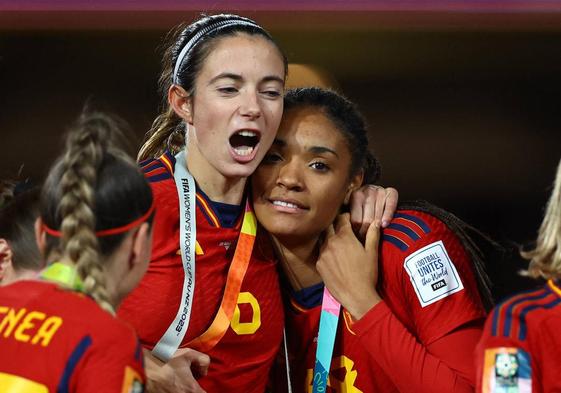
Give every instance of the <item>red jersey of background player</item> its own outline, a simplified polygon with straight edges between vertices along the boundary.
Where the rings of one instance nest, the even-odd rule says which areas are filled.
[[[472,392],[474,384],[473,365],[471,354],[479,336],[485,315],[470,260],[457,237],[440,221],[430,215],[411,210],[397,212],[389,227],[383,231],[378,290],[383,300],[375,306],[360,320],[354,323],[345,310],[340,321],[331,366],[328,391],[335,392]],[[317,336],[321,306],[306,308],[297,302],[298,294],[292,294],[286,317],[289,351],[295,392],[311,391]],[[466,324],[473,326],[462,337],[451,340],[447,334]],[[321,290],[319,285],[316,300],[321,303]]]
[[[60,287],[56,284],[42,281],[20,281],[0,289],[0,391],[4,393],[29,392],[39,393],[70,392],[139,393],[144,390],[144,378],[142,351],[132,328],[102,309],[89,297]]]
[[[203,389],[209,392],[263,392],[268,379],[270,366],[276,355],[282,336],[283,310],[275,262],[267,242],[258,234],[249,266],[241,286],[237,307],[227,332],[214,348],[206,353],[212,358],[207,376],[198,381]],[[134,325],[144,346],[152,349],[172,322],[179,308],[184,278],[183,266],[179,250],[179,200],[173,176],[175,160],[169,153],[156,160],[150,159],[140,164],[152,187],[156,209],[154,228],[152,257],[148,270],[138,287],[124,301],[119,309],[119,315]],[[212,202],[198,189],[196,197],[196,242],[195,293],[189,325],[181,347],[203,333],[211,323],[220,305],[229,268],[240,231],[242,208]],[[229,223],[223,222],[229,216],[235,218]]]
[[[529,291],[513,296],[502,303],[493,310],[486,322],[483,335],[476,351],[477,392],[515,392],[519,393],[534,392],[561,392],[561,359],[558,352],[561,347],[561,337],[559,333],[561,326],[561,290],[558,282],[548,281],[546,285],[536,290]]]

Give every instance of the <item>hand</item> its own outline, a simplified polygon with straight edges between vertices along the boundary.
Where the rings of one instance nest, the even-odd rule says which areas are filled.
[[[389,224],[396,210],[398,201],[398,191],[394,188],[390,187],[386,188],[374,185],[365,185],[352,193],[350,202],[351,218],[352,226],[361,239],[364,239],[367,231],[371,223],[375,223],[379,227],[386,228]]]
[[[338,216],[334,225],[328,229],[325,241],[322,246],[316,267],[330,293],[347,309],[355,319],[359,319],[376,304],[381,300],[376,290],[376,284],[378,276],[378,246],[380,229],[374,223],[369,226],[366,236],[366,241],[364,247],[352,230],[349,213],[345,213]]]
[[[210,357],[205,354],[189,348],[182,348],[177,350],[175,355],[166,363],[164,363],[152,355],[150,351],[144,350],[144,356],[147,379],[146,393],[174,393],[178,392],[185,393],[206,393],[195,379],[206,375],[210,362]]]

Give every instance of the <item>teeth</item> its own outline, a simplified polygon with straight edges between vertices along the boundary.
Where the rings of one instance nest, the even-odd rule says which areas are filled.
[[[255,132],[247,130],[243,130],[237,133],[239,134],[239,135],[247,137],[255,137],[258,135]]]
[[[241,146],[234,149],[237,155],[243,156],[247,156],[251,154],[253,152],[254,148],[250,146]]]
[[[273,205],[275,205],[285,207],[294,208],[298,208],[298,206],[294,204],[288,202],[280,201],[273,201]]]

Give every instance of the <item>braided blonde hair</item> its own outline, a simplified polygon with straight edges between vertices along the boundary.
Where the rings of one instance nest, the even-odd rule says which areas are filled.
[[[62,252],[63,258],[67,258],[76,265],[77,270],[84,283],[84,291],[90,295],[104,309],[112,312],[113,308],[109,300],[103,266],[100,262],[99,246],[95,231],[96,226],[95,207],[95,190],[97,178],[97,171],[101,164],[110,139],[110,130],[104,126],[96,118],[86,120],[82,117],[75,128],[70,133],[67,140],[65,153],[62,162],[62,175],[60,181],[60,188],[62,196],[59,206],[59,213],[62,218],[60,227],[62,234],[60,247]]]
[[[41,217],[45,225],[52,229],[59,229],[61,236],[48,236],[45,253],[49,262],[58,259],[72,262],[83,282],[83,290],[91,296],[104,310],[113,311],[106,285],[104,262],[122,242],[127,233],[121,233],[97,238],[96,231],[123,226],[140,217],[148,211],[152,205],[152,194],[149,186],[134,161],[121,150],[113,146],[115,142],[122,139],[123,124],[101,113],[89,113],[81,116],[68,135],[64,154],[57,160],[44,185],[41,199]]]
[[[522,274],[535,278],[555,279],[561,277],[561,160],[558,165],[552,192],[545,211],[545,215],[539,230],[536,247],[533,250],[520,252],[522,256],[530,261],[528,269]]]

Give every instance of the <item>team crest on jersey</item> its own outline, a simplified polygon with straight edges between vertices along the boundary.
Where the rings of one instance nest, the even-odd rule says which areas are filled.
[[[221,241],[218,245],[223,247],[227,250],[229,250],[230,246],[231,246],[231,242],[229,241]]]
[[[512,387],[516,386],[518,374],[519,365],[515,354],[500,353],[495,356],[495,377],[498,385],[508,387]]]
[[[404,266],[409,276],[422,308],[431,304],[463,289],[463,285],[455,267],[449,256],[445,247],[442,241],[437,241],[422,248],[409,256],[405,259]]]
[[[503,347],[486,349],[485,354],[482,387],[483,393],[527,393],[531,392],[531,371],[530,358],[527,352],[519,348]]]

